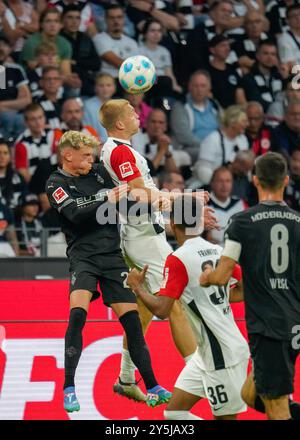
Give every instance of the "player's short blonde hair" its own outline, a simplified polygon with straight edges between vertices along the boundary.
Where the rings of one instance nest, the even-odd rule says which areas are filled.
[[[111,130],[115,128],[115,125],[118,119],[122,115],[126,108],[126,107],[130,105],[129,101],[124,99],[111,99],[102,105],[99,112],[99,118],[100,122],[106,130]]]
[[[90,147],[94,149],[98,148],[100,144],[100,141],[95,137],[91,135],[83,133],[76,131],[71,130],[66,132],[62,135],[62,136],[58,144],[58,153],[61,153],[62,150],[67,147],[78,150],[82,147],[82,145]]]
[[[224,127],[228,127],[237,122],[239,122],[243,119],[248,119],[247,116],[246,111],[241,107],[237,105],[232,105],[227,108],[223,113],[221,117],[221,122]]]

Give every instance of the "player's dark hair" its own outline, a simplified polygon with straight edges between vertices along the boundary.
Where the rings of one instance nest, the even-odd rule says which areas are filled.
[[[286,12],[286,17],[289,18],[291,11],[292,13],[295,9],[296,10],[300,9],[300,4],[296,3],[296,4],[291,5],[287,7]]]
[[[270,152],[257,158],[255,162],[253,174],[256,175],[262,187],[266,189],[275,190],[279,189],[283,184],[285,176],[288,174],[288,167],[286,159],[280,153]]]
[[[113,10],[117,10],[118,9],[122,10],[124,14],[124,9],[121,5],[117,3],[112,3],[114,4],[109,4],[109,5],[105,7],[105,15],[107,18],[109,11]]]
[[[172,207],[170,216],[174,224],[179,228],[183,230],[190,228],[199,228],[202,224],[202,216],[203,206],[201,202],[195,197],[193,197],[192,193],[187,193],[177,196],[172,204]]]

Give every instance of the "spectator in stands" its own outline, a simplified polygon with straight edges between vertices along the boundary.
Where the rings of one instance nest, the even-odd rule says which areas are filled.
[[[198,70],[191,75],[188,84],[188,94],[186,99],[186,103],[178,102],[174,103],[171,113],[170,121],[171,129],[177,143],[178,148],[181,147],[191,156],[192,160],[197,160],[199,154],[200,144],[203,139],[219,127],[218,110],[218,106],[211,97],[211,81],[209,73],[203,70]]]
[[[127,99],[134,108],[136,113],[138,114],[140,122],[140,128],[144,129],[146,125],[146,121],[149,115],[152,110],[152,107],[147,104],[144,100],[144,94],[132,94],[125,91],[124,90],[123,95],[124,99]]]
[[[64,92],[62,76],[58,67],[51,66],[44,68],[40,82],[40,83],[43,94],[36,99],[35,101],[41,105],[44,110],[46,119],[46,126],[53,129],[60,128],[61,124],[60,117],[61,108],[63,101],[63,92]]]
[[[260,14],[264,14],[265,10],[264,0],[242,0],[244,1],[236,0],[231,0],[232,2],[234,11],[237,17],[245,17],[246,13],[252,11],[256,11],[260,13]]]
[[[112,98],[116,91],[116,87],[115,80],[110,74],[104,73],[100,73],[96,79],[95,91],[95,95],[84,102],[84,123],[91,126],[95,128],[102,142],[105,142],[107,138],[107,134],[106,130],[99,121],[99,110],[103,104],[107,101]]]
[[[291,208],[300,212],[300,148],[293,150],[291,155],[289,163],[290,173],[290,177],[288,186],[286,187],[284,199]]]
[[[256,53],[257,49],[262,42],[268,38],[268,34],[265,32],[267,28],[268,24],[266,18],[259,12],[254,10],[246,14],[245,19],[245,35],[235,41],[231,49],[235,52],[238,63],[243,73],[243,74],[247,74],[253,66],[256,60]]]
[[[11,151],[7,143],[4,139],[0,139],[0,198],[4,204],[6,204],[9,208],[13,210],[18,205],[19,201],[24,199],[25,195],[27,192],[27,186],[22,176],[13,169],[11,158]]]
[[[295,4],[288,7],[286,13],[289,29],[287,30],[278,37],[278,45],[279,57],[282,63],[288,64],[291,70],[293,65],[300,63],[300,4]]]
[[[11,211],[6,204],[3,203],[0,198],[0,258],[16,257],[19,253],[19,248],[16,234],[15,229],[13,223],[13,216]]]
[[[150,18],[153,18],[159,21],[163,27],[169,31],[175,31],[175,32],[179,30],[179,24],[178,20],[174,14],[174,10],[171,4],[171,2],[164,0],[157,2],[154,0],[129,0],[128,3],[127,12],[129,19],[133,22],[139,32],[143,27],[146,20]]]
[[[181,174],[179,173],[172,172],[162,171],[159,178],[159,187],[161,190],[164,189],[170,192],[175,190],[179,192],[183,192],[185,188],[185,182]]]
[[[83,105],[82,101],[78,98],[67,98],[62,105],[61,118],[62,123],[61,126],[62,131],[61,134],[66,131],[71,130],[79,131],[90,134],[98,138],[98,135],[96,129],[89,125],[84,125],[83,120],[84,113],[83,110]]]
[[[79,5],[71,4],[63,8],[62,18],[63,28],[60,34],[67,40],[68,40],[72,47],[72,72],[78,74],[79,77],[82,83],[81,91],[81,95],[88,96],[94,96],[95,78],[96,74],[100,69],[101,63],[97,53],[93,42],[91,38],[83,32],[79,31],[80,25],[81,10]]]
[[[52,66],[57,67],[59,66],[57,50],[55,43],[51,42],[42,43],[37,46],[35,51],[37,63],[37,66],[33,69],[28,69],[27,74],[29,82],[30,92],[31,90],[32,98],[34,99],[43,94],[40,85],[40,81],[42,74],[44,68]]]
[[[124,34],[125,14],[122,7],[113,3],[106,10],[106,17],[107,31],[99,33],[93,37],[93,40],[98,54],[102,61],[102,67],[101,71],[111,74],[115,79],[118,75],[118,69],[124,60],[128,57],[138,54],[138,46],[135,40],[125,35]]]
[[[300,145],[300,101],[293,101],[288,104],[285,114],[284,120],[276,127],[272,133],[271,140],[271,147],[273,151],[277,151],[289,157],[292,153],[294,149],[298,149]]]
[[[149,58],[153,63],[155,65],[157,77],[157,82],[150,91],[153,95],[153,90],[156,91],[156,95],[171,96],[173,95],[173,90],[181,94],[182,92],[182,87],[178,84],[173,71],[171,55],[167,48],[159,44],[161,42],[163,35],[163,29],[161,23],[157,20],[152,18],[147,20],[146,20],[142,29],[143,40],[139,47],[139,53]]]
[[[246,209],[248,206],[244,200],[232,195],[233,183],[233,177],[229,169],[223,166],[216,169],[213,174],[210,185],[211,189],[210,194],[209,206],[215,210],[214,214],[218,220],[220,228],[219,230],[215,229],[207,232],[206,238],[210,241],[221,246],[224,244],[224,231],[229,219],[233,215]]]
[[[254,190],[256,192],[251,181],[252,177],[252,172],[254,164],[255,156],[252,150],[244,150],[237,153],[235,158],[233,162],[227,166],[231,172],[233,177],[233,184],[232,195],[245,200],[249,205],[253,205],[252,199]]]
[[[151,175],[155,175],[164,168],[167,172],[179,172],[173,157],[173,149],[171,145],[171,140],[167,134],[167,117],[163,110],[159,109],[153,109],[146,120],[146,130],[144,133],[140,132],[133,136],[132,141],[132,147],[146,158],[148,162]]]
[[[36,257],[40,256],[41,238],[42,224],[38,218],[39,210],[39,202],[37,196],[34,194],[28,194],[22,204],[19,210],[20,211],[19,215],[16,215],[16,219],[15,224],[17,232],[17,236],[20,248],[19,253],[20,256],[29,256]]]
[[[233,161],[238,151],[248,150],[249,146],[248,141],[244,133],[248,125],[247,113],[238,106],[229,106],[224,112],[221,119],[222,128],[213,132],[206,137],[201,144],[198,160],[195,166],[194,170],[201,183],[205,185],[209,184],[214,170],[219,167],[226,165]]]
[[[291,74],[284,82],[283,91],[276,94],[275,99],[269,106],[266,114],[268,123],[274,126],[283,121],[285,112],[289,102],[300,101],[300,85],[295,77]]]
[[[8,62],[11,50],[8,40],[4,36],[0,36],[0,64],[6,68],[5,72],[6,88],[0,91],[0,129],[3,136],[7,139],[11,138],[14,139],[25,128],[23,115],[20,113],[31,101],[31,96],[26,75],[20,65]]]
[[[274,35],[280,34],[288,29],[288,25],[286,19],[286,12],[288,7],[298,3],[298,0],[273,0],[268,3],[266,10],[266,17],[268,18],[270,25],[270,33]]]
[[[94,36],[97,32],[97,30],[94,22],[92,10],[91,6],[87,0],[51,0],[48,3],[48,7],[53,7],[59,10],[63,15],[68,8],[69,7],[77,7],[80,13],[80,17],[79,28],[80,32],[85,33],[87,32],[90,36]]]
[[[59,134],[55,130],[47,129],[45,114],[43,109],[38,103],[32,103],[26,108],[24,113],[27,129],[20,135],[15,144],[15,165],[16,169],[22,176],[28,185],[31,192],[38,195],[43,211],[49,206],[46,201],[45,192],[45,185],[48,178],[57,163],[56,149],[59,138]]]
[[[260,103],[254,101],[247,104],[246,111],[249,123],[245,133],[248,139],[250,150],[251,148],[256,157],[257,156],[264,154],[268,152],[271,146],[271,129],[264,124],[264,113],[263,108]]]
[[[9,40],[12,47],[13,56],[16,62],[18,62],[20,53],[24,45],[26,38],[39,30],[39,24],[38,19],[39,17],[32,4],[23,0],[6,0],[7,7],[2,21],[3,31]]]
[[[265,40],[260,45],[257,51],[256,58],[256,62],[252,67],[249,74],[243,77],[242,84],[247,101],[255,101],[260,102],[266,112],[277,93],[281,91],[283,87],[283,79],[278,69],[278,64],[277,49],[275,43],[270,40]]]
[[[74,93],[77,93],[77,90],[81,88],[81,81],[79,77],[76,73],[72,73],[71,69],[72,47],[68,41],[63,37],[59,33],[62,27],[61,14],[57,9],[53,8],[54,9],[47,9],[40,15],[40,21],[41,31],[30,36],[27,40],[22,50],[21,59],[29,68],[33,69],[37,67],[36,48],[41,42],[53,42],[56,46],[60,63],[59,66],[64,79],[64,84],[70,88],[70,94],[73,88]]]

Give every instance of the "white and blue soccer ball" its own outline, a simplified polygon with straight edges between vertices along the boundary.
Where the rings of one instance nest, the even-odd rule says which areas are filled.
[[[154,84],[156,80],[156,74],[155,67],[153,63],[150,59],[142,55],[138,55],[127,58],[120,67],[119,72],[119,81],[122,87],[126,92],[134,94],[143,93],[147,92]]]

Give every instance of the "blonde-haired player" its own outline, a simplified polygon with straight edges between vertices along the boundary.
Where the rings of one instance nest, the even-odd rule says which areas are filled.
[[[130,195],[143,201],[153,203],[165,195],[157,189],[150,174],[146,160],[136,151],[131,146],[130,139],[139,130],[139,118],[134,109],[127,100],[121,99],[107,101],[100,109],[100,122],[106,129],[109,136],[102,149],[101,158],[112,179],[116,185],[126,182],[130,189]],[[163,271],[165,260],[172,250],[166,239],[162,216],[157,212],[155,224],[147,217],[128,218],[127,224],[122,224],[121,241],[122,247],[130,266],[140,268],[149,265],[149,270],[146,275],[146,281],[149,292],[155,295],[159,292],[163,276]],[[196,341],[195,337],[180,303],[176,300],[170,315],[170,325],[174,344],[187,362],[196,349]],[[134,371],[135,367],[130,358],[125,337],[124,338],[120,376],[114,387],[114,391],[138,401],[145,400],[145,396],[136,384]],[[143,304],[139,302],[139,312],[144,332],[146,332],[153,315]]]

